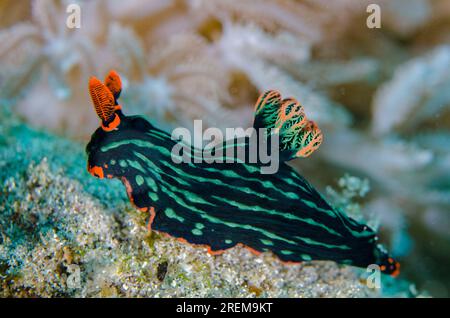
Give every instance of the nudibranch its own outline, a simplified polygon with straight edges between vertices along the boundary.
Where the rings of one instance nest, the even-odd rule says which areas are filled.
[[[271,252],[284,262],[291,263],[314,260],[330,260],[359,267],[377,264],[382,272],[396,276],[399,272],[399,263],[393,260],[379,243],[376,233],[369,226],[359,223],[331,205],[300,175],[285,162],[292,159],[309,156],[322,142],[322,133],[316,124],[306,118],[303,108],[295,99],[282,99],[277,91],[267,91],[256,102],[254,128],[266,127],[271,133],[258,138],[268,138],[272,134],[279,134],[280,165],[278,172],[273,174],[261,174],[258,163],[237,162],[233,163],[174,163],[170,152],[178,141],[172,139],[171,135],[155,127],[141,116],[125,116],[118,102],[122,87],[119,75],[112,70],[102,82],[93,76],[89,82],[90,94],[97,114],[101,121],[100,126],[94,133],[86,149],[88,157],[88,170],[94,176],[100,178],[120,178],[125,186],[130,201],[139,209],[149,213],[149,229],[165,234],[187,243],[206,247],[210,254],[219,254],[237,245],[244,246],[254,253]]]

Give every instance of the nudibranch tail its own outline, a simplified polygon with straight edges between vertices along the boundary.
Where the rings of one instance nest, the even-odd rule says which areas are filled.
[[[387,274],[391,275],[393,277],[397,277],[400,273],[400,263],[396,261],[390,256],[382,245],[376,245],[375,248],[373,255],[374,253],[374,264],[375,264],[379,265],[381,272]]]
[[[323,140],[323,136],[321,131],[315,123],[307,119],[302,105],[295,98],[287,98],[282,100],[279,92],[275,91],[268,91],[260,96],[255,106],[255,115],[254,128],[267,128],[270,134],[278,134],[280,141],[280,157],[284,162],[299,157],[306,157],[313,153],[319,147]]]

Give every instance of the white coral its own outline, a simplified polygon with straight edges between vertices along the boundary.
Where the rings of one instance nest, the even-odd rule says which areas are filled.
[[[450,46],[442,46],[437,48],[428,54],[408,61],[397,69],[392,79],[380,87],[375,95],[373,103],[373,122],[372,127],[374,132],[378,134],[388,133],[395,128],[413,129],[422,121],[428,118],[437,116],[450,106],[450,74],[448,71],[450,68]]]

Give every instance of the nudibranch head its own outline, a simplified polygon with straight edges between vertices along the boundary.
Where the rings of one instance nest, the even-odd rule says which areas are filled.
[[[95,77],[91,77],[89,81],[89,92],[96,112],[101,121],[101,127],[94,134],[86,149],[89,157],[88,162],[88,171],[94,176],[101,178],[106,177],[104,176],[111,177],[113,175],[105,172],[108,168],[107,158],[103,158],[99,147],[102,145],[102,140],[110,138],[118,131],[123,116],[121,112],[121,108],[117,101],[121,91],[121,81],[119,75],[113,70],[105,77],[105,84]]]
[[[100,178],[108,178],[117,177],[121,179],[126,162],[130,155],[122,150],[110,149],[110,146],[116,143],[127,143],[129,139],[141,136],[143,131],[147,131],[151,125],[139,116],[125,116],[122,112],[122,107],[117,103],[122,89],[121,80],[117,72],[111,70],[105,78],[104,83],[95,77],[91,77],[89,81],[89,92],[96,112],[100,120],[100,126],[94,133],[86,148],[88,159],[88,171],[94,176]]]
[[[92,101],[96,112],[98,116],[101,120],[101,125],[104,131],[111,131],[116,129],[120,124],[120,117],[117,111],[121,109],[120,105],[117,104],[117,100],[116,96],[120,95],[120,77],[118,80],[119,82],[113,80],[107,82],[110,87],[114,90],[114,93],[104,84],[98,79],[92,76],[89,82],[89,90]],[[117,74],[113,73],[114,78]]]

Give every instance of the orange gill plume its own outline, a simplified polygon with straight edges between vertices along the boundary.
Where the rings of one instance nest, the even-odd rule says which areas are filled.
[[[297,152],[296,156],[301,157],[307,157],[313,153],[321,144],[323,140],[323,135],[320,129],[317,124],[310,119],[303,129],[303,135],[301,139],[301,144],[304,146]]]
[[[118,126],[120,122],[120,118],[115,112],[116,108],[115,103],[115,99],[112,92],[98,79],[92,76],[89,82],[89,90],[92,101],[94,105],[95,110],[102,122],[102,128],[106,131],[110,131],[114,129]]]
[[[281,104],[277,119],[274,125],[276,128],[281,129],[285,123],[289,122],[293,125],[289,128],[292,130],[302,129],[307,123],[307,119],[303,107],[296,99],[292,98],[286,98],[281,101]]]

